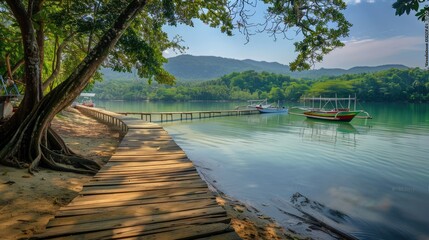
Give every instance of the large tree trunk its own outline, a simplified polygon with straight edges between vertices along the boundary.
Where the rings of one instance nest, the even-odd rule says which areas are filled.
[[[22,108],[30,107],[31,109],[22,122],[14,131],[6,131],[0,132],[3,136],[0,145],[0,163],[20,167],[29,167],[30,172],[34,170],[41,163],[48,167],[59,170],[83,173],[93,173],[100,169],[98,165],[79,157],[72,155],[68,155],[66,151],[60,152],[52,150],[54,147],[62,144],[54,139],[58,136],[49,129],[50,123],[55,115],[70,104],[80,93],[88,83],[91,77],[108,55],[130,23],[143,8],[146,4],[146,0],[133,0],[123,11],[117,19],[114,24],[103,36],[99,42],[68,78],[35,104],[28,103],[27,95],[38,98],[38,86],[41,82],[39,77],[40,73],[37,71],[29,72],[35,68],[39,70],[39,61],[34,61],[30,58],[25,61],[26,70],[27,78],[32,77],[27,83],[27,87],[30,82],[33,87],[29,87],[34,91],[29,93],[27,89]],[[23,40],[27,50],[35,50],[31,56],[38,58],[37,43],[33,30],[32,38],[27,41]],[[13,11],[17,19],[22,18],[21,13],[25,14],[19,8],[14,0],[8,0],[7,3],[18,11]]]

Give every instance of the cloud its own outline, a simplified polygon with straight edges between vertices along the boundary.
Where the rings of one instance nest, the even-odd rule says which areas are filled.
[[[345,3],[348,5],[354,5],[359,4],[363,1],[359,0],[345,0]],[[375,3],[375,0],[367,0],[364,2],[371,3]]]
[[[414,54],[420,52],[424,55],[424,38],[417,36],[410,37],[406,36],[399,36],[383,39],[374,39],[370,38],[366,39],[353,39],[345,42],[345,47],[336,49],[325,57],[323,62],[316,67],[334,67],[349,68],[355,66],[364,66],[379,65],[395,63],[403,64],[412,66],[414,63],[411,64],[406,61],[410,54]]]

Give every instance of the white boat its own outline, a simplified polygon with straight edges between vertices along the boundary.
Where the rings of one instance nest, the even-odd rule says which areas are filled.
[[[280,107],[280,105],[278,101],[277,106],[274,106],[270,105],[266,107],[261,106],[257,106],[256,109],[261,113],[287,113],[288,111],[288,109],[284,107]]]
[[[288,111],[288,109],[284,107],[267,107],[265,108],[261,107],[257,107],[257,110],[261,113],[287,113]]]

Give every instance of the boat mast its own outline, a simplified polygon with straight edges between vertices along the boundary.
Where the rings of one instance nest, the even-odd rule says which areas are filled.
[[[354,101],[355,99],[354,104],[354,111],[356,111],[356,103],[357,99],[356,94],[355,92],[355,96]]]
[[[350,111],[350,107],[351,101],[350,103],[351,99],[350,94],[349,95],[348,108]]]
[[[338,104],[337,103],[338,99],[337,98],[337,94],[335,94],[335,108],[338,109]]]

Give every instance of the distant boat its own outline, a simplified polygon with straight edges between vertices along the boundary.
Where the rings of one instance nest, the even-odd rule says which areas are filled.
[[[288,111],[288,109],[284,107],[267,107],[265,108],[261,107],[257,107],[257,110],[261,113],[287,113]]]
[[[332,121],[349,122],[360,113],[365,113],[367,119],[372,117],[366,112],[362,110],[356,110],[356,97],[352,98],[350,96],[347,98],[326,98],[320,97],[304,98],[304,101],[307,100],[312,102],[312,107],[302,108],[299,109],[304,110],[303,115],[308,118],[326,120]],[[341,101],[347,101],[347,107],[343,107]],[[315,102],[319,102],[319,108],[314,108]],[[352,101],[354,101],[354,110],[350,109]],[[333,105],[333,108],[327,109],[328,104]]]
[[[82,102],[82,105],[88,107],[95,107],[95,105],[92,99],[95,95],[95,93],[81,93],[80,96],[84,98]]]
[[[279,103],[277,103],[277,106],[267,105],[264,106],[260,105],[261,106],[256,106],[256,109],[261,113],[287,113],[288,111],[288,109],[284,107],[280,107]]]
[[[247,108],[251,108],[250,109],[254,108],[258,109],[259,108],[267,108],[272,107],[272,105],[267,103],[267,99],[264,99],[260,100],[248,100],[249,104],[248,106],[247,104]]]

